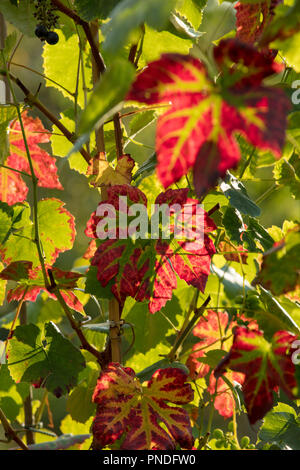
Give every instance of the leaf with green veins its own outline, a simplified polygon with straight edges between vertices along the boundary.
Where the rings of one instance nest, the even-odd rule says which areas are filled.
[[[230,240],[238,245],[240,245],[242,241],[242,236],[245,230],[245,229],[242,217],[238,210],[230,206],[225,209],[222,221],[222,223],[225,229],[226,234]]]
[[[282,449],[300,450],[300,418],[297,414],[294,408],[284,403],[279,403],[265,416],[264,421],[259,430],[258,435],[258,439],[263,446],[265,443],[276,444]]]
[[[182,406],[190,402],[193,398],[193,392],[190,385],[186,383],[187,375],[181,368],[169,368],[157,370],[145,385],[140,384],[132,369],[122,367],[116,363],[110,363],[106,369],[102,371],[93,395],[93,400],[97,405],[97,411],[92,428],[95,449],[101,449],[107,445],[112,444],[123,435],[126,436],[121,448],[128,450],[137,449],[175,450],[177,444],[186,449],[191,449],[193,444],[190,422],[187,413]],[[166,431],[162,424],[167,427]]]
[[[252,217],[248,217],[245,221],[247,226],[247,228],[242,237],[243,244],[247,250],[252,251],[261,251],[260,245],[265,251],[269,249],[273,246],[274,240],[264,228],[256,219]]]
[[[228,369],[245,374],[245,380],[242,386],[242,390],[250,424],[254,424],[258,420],[263,418],[268,411],[273,407],[273,392],[280,387],[287,395],[291,399],[295,398],[296,383],[295,374],[295,367],[291,359],[292,352],[291,345],[298,337],[286,331],[279,331],[274,334],[271,343],[264,338],[262,331],[249,330],[244,327],[239,327],[235,330],[233,344],[229,352],[220,363],[214,371],[215,377],[218,378]]]
[[[5,159],[9,154],[9,148],[8,129],[10,122],[16,118],[17,114],[16,107],[11,105],[5,105],[1,104],[0,107],[0,163],[4,163]]]
[[[178,181],[193,168],[195,192],[199,197],[216,184],[219,177],[225,176],[227,170],[236,167],[240,159],[240,153],[235,134],[242,133],[249,142],[262,150],[270,150],[279,158],[285,139],[286,117],[290,104],[282,90],[262,86],[262,78],[271,75],[280,68],[272,59],[266,62],[265,57],[251,46],[242,44],[234,39],[222,40],[213,50],[214,59],[222,73],[217,84],[212,81],[206,66],[198,59],[189,55],[175,54],[163,54],[160,59],[150,63],[137,77],[126,100],[151,105],[169,105],[164,113],[158,117],[156,134],[157,174],[165,188]],[[278,100],[282,103],[279,114],[274,115],[271,110]],[[280,125],[271,123],[275,118],[281,121]],[[237,64],[233,69],[227,68],[233,63]]]
[[[274,297],[266,290],[261,286],[259,286],[260,293],[259,297],[260,303],[255,308],[253,315],[259,326],[264,332],[265,339],[270,339],[276,331],[287,330],[299,335],[300,333],[300,322],[287,311],[281,303],[281,299],[279,300]]]
[[[276,184],[281,185],[288,186],[293,198],[300,199],[300,171],[299,154],[294,153],[289,160],[282,158],[276,162],[274,167],[273,172],[275,178]]]
[[[42,386],[53,393],[58,397],[66,393],[76,385],[79,373],[85,366],[85,362],[81,353],[70,341],[65,338],[54,323],[50,322],[45,324],[43,333],[37,326],[30,324],[19,326],[15,329],[12,339],[10,339],[8,349],[8,365],[12,378],[17,382],[27,382],[35,384],[36,388]]]
[[[166,24],[172,9],[175,5],[175,0],[165,0],[163,3],[159,0],[147,0],[147,2],[142,2],[138,0],[124,0],[118,4],[111,13],[111,18],[109,22],[103,25],[102,29],[105,39],[103,46],[103,49],[110,54],[114,54],[119,51],[129,38],[131,33],[135,32],[143,23],[146,23],[153,28],[162,29]]]
[[[99,19],[105,19],[110,16],[111,11],[123,0],[75,0],[75,4],[77,11],[81,18],[88,22],[92,20]]]
[[[38,214],[40,237],[42,248],[44,252],[46,264],[51,264],[56,260],[60,252],[68,250],[72,248],[75,237],[75,228],[74,217],[63,207],[65,203],[55,198],[44,199],[38,202]],[[6,241],[1,248],[1,253],[3,261],[8,264],[12,261],[26,260],[32,262],[34,266],[38,266],[40,263],[37,255],[37,251],[33,241],[34,239],[34,226],[30,216],[30,209],[28,203],[14,206],[16,217],[22,212],[20,219],[14,226],[14,229]]]
[[[261,212],[260,208],[251,200],[243,183],[234,176],[228,172],[225,179],[220,185],[220,189],[229,200],[231,206],[235,208],[244,214],[249,215],[253,217],[258,217]]]
[[[78,146],[81,147],[82,143],[87,141],[89,135],[96,126],[101,126],[105,121],[119,110],[134,77],[135,73],[133,65],[127,61],[120,59],[114,61],[108,70],[103,74],[102,78],[96,86],[91,96],[87,106],[81,116],[79,126],[79,131],[82,135],[75,146],[73,147],[72,152],[76,151]]]
[[[161,207],[166,204],[173,220],[166,222],[170,235],[159,240],[159,233],[164,227],[158,225],[151,230],[151,224],[148,218],[144,220],[146,225],[137,231],[141,233],[137,238],[130,236],[126,239],[124,229],[118,224],[115,231],[110,238],[102,238],[91,261],[92,266],[97,266],[97,277],[102,286],[106,287],[109,282],[114,281],[111,289],[121,306],[129,295],[140,302],[145,300],[149,300],[149,312],[155,313],[165,306],[166,302],[172,298],[172,292],[177,286],[176,274],[188,284],[198,288],[203,293],[209,273],[211,257],[215,252],[214,244],[207,234],[216,228],[215,224],[201,208],[197,207],[197,215],[203,217],[200,229],[204,239],[190,237],[192,244],[185,239],[181,240],[175,238],[175,226],[174,217],[179,217],[179,211],[183,211],[186,207],[190,207],[191,221],[190,226],[195,229],[197,200],[188,197],[188,188],[175,190],[170,189],[156,197],[156,208]],[[97,210],[102,210],[103,204],[111,204],[119,218],[135,217],[129,214],[130,207],[134,204],[140,204],[145,215],[147,208],[147,199],[144,193],[136,187],[125,185],[115,185],[107,188],[107,198],[100,203]],[[97,226],[103,222],[103,216],[98,217],[95,210],[88,222],[85,234],[92,238],[98,239]],[[122,199],[119,195],[126,199],[125,207]],[[126,237],[129,231],[125,227]]]
[[[6,20],[27,36],[34,37],[34,33],[36,25],[36,20],[33,14],[34,12],[34,6],[31,0],[22,0],[17,6],[12,4],[9,0],[1,0],[0,5],[0,12],[4,15]]]
[[[264,254],[260,270],[254,282],[268,289],[275,295],[280,295],[295,290],[299,284],[299,270],[300,248],[300,229],[299,225],[289,231],[281,241],[276,243],[266,252]]]

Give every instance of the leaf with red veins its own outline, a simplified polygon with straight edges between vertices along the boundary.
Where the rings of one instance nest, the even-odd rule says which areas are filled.
[[[97,405],[97,412],[92,425],[93,441],[93,449],[100,449],[115,442],[122,436],[126,436],[120,449],[131,450],[174,450],[177,444],[186,449],[191,449],[193,445],[192,431],[188,414],[181,406],[190,402],[193,398],[193,392],[190,385],[186,382],[187,376],[181,369],[171,368],[157,370],[149,381],[141,385],[131,368],[122,368],[118,363],[110,363],[107,368],[100,375],[93,396],[93,400]]]
[[[19,202],[23,202],[27,198],[28,188],[25,183],[22,179],[20,174],[16,172],[4,168],[0,168],[0,198],[2,202],[6,202],[9,205],[13,205]]]
[[[19,301],[24,297],[24,300],[35,302],[38,295],[42,290],[46,291],[49,296],[57,301],[55,294],[48,292],[45,287],[41,267],[33,268],[32,262],[26,261],[16,261],[18,262],[13,262],[3,270],[0,272],[0,279],[3,279],[18,282],[17,286],[9,290],[7,296],[8,303],[14,300]],[[61,292],[61,294],[69,307],[81,313],[84,313],[83,306],[72,290],[77,287],[77,280],[83,276],[78,273],[64,271],[56,267],[52,267],[51,270],[56,283]]]
[[[235,399],[231,389],[227,383],[221,377],[216,380],[213,371],[209,378],[209,384],[206,390],[212,395],[216,394],[214,401],[214,406],[221,416],[222,416],[226,419],[231,417],[235,408]],[[224,375],[229,382],[235,382],[241,385],[244,381],[244,374],[235,372],[228,371]]]
[[[177,286],[176,274],[188,284],[196,287],[203,291],[210,271],[210,261],[215,249],[208,233],[216,229],[215,224],[198,204],[197,200],[188,198],[188,190],[182,190],[169,190],[159,195],[155,202],[162,211],[170,214],[169,224],[170,238],[160,240],[153,237],[148,232],[148,238],[134,240],[120,231],[120,226],[116,227],[116,237],[98,242],[98,247],[91,261],[92,265],[97,267],[97,277],[102,286],[106,287],[111,280],[113,282],[111,290],[122,306],[128,295],[139,301],[149,300],[149,310],[152,314],[161,309],[172,296],[172,292]],[[108,188],[108,199],[100,203],[99,208],[104,207],[109,203],[115,207],[117,220],[120,213],[126,216],[126,207],[119,209],[119,195],[128,196],[128,213],[132,204],[137,202],[143,205],[146,211],[147,200],[144,194],[136,188],[124,185]],[[101,219],[94,211],[87,225],[86,235],[97,238],[97,226]],[[187,227],[187,234],[180,234],[183,226]],[[182,235],[192,241],[185,241],[177,238]],[[151,225],[148,219],[148,228]]]
[[[216,378],[220,377],[227,369],[245,374],[245,378],[242,388],[245,404],[247,410],[250,423],[254,424],[257,420],[262,419],[265,415],[273,406],[273,394],[280,386],[290,399],[296,398],[295,393],[297,385],[295,374],[295,366],[292,361],[291,357],[293,351],[291,347],[297,336],[285,331],[279,331],[274,334],[272,342],[268,342],[263,336],[262,332],[258,330],[250,330],[244,327],[239,327],[235,330],[233,344],[229,352],[220,363],[217,367],[214,372]]]
[[[38,179],[38,185],[42,187],[57,189],[63,189],[59,181],[57,173],[57,169],[54,157],[40,147],[39,144],[50,142],[50,133],[44,128],[41,119],[29,117],[26,111],[22,113],[22,119],[30,154],[32,161],[35,174]],[[23,171],[30,174],[30,169],[26,153],[25,144],[23,138],[19,120],[14,120],[10,126],[9,132],[10,138],[10,154],[7,160],[7,165],[18,170]]]
[[[236,167],[240,159],[240,151],[234,135],[240,133],[251,143],[258,148],[272,150],[278,157],[284,143],[287,113],[290,108],[289,100],[282,90],[262,86],[263,79],[282,70],[281,65],[275,63],[272,58],[256,51],[252,46],[233,39],[222,40],[214,50],[215,60],[222,73],[217,84],[211,81],[202,62],[195,58],[178,54],[165,54],[158,60],[151,63],[139,74],[126,99],[151,104],[169,104],[168,109],[158,118],[156,137],[156,150],[158,161],[157,174],[165,188],[177,181],[193,167],[195,172],[194,177],[197,192],[199,196],[216,182],[218,177],[223,177],[228,169]]]

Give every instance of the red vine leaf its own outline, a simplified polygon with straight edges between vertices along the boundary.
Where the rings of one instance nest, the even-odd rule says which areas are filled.
[[[215,408],[223,417],[227,418],[232,416],[235,403],[232,391],[228,385],[222,378],[218,378],[216,389],[216,379],[208,364],[201,362],[201,358],[205,358],[206,354],[210,351],[222,349],[228,353],[233,343],[233,330],[237,324],[235,321],[230,321],[227,312],[216,312],[210,309],[205,316],[201,318],[193,330],[193,334],[201,340],[193,346],[192,351],[186,363],[190,371],[190,377],[195,380],[209,375],[207,391],[211,394],[217,394],[214,403]],[[233,373],[229,371],[226,376],[230,382],[236,382],[242,385],[244,378],[242,373]],[[240,320],[247,321],[250,328],[257,329],[257,324],[254,320],[248,321],[243,315]]]
[[[101,449],[107,445],[112,444],[122,436],[125,436],[120,449],[133,450],[174,450],[178,444],[185,449],[192,449],[193,440],[188,413],[181,407],[193,400],[193,392],[190,385],[186,382],[187,376],[181,369],[173,368],[160,369],[155,372],[150,380],[142,384],[137,379],[133,370],[129,368],[125,368],[116,363],[110,363],[106,369],[102,371],[93,395],[93,400],[97,405],[97,413],[92,426],[92,431],[94,439],[93,444],[94,449]]]
[[[230,323],[228,326],[229,318],[227,312],[216,312],[210,309],[205,316],[201,318],[193,330],[193,335],[201,340],[193,346],[192,352],[187,361],[187,365],[190,371],[190,376],[194,379],[205,376],[209,373],[210,369],[209,365],[204,363],[199,362],[199,358],[204,357],[206,352],[216,349],[223,349],[228,352],[232,343],[232,338],[229,337],[232,335],[232,329],[237,323]],[[225,332],[226,329],[226,335],[229,339],[221,344],[221,337]]]
[[[160,59],[149,64],[138,76],[126,99],[151,104],[167,104],[169,109],[158,118],[156,141],[156,150],[158,161],[157,174],[165,188],[177,181],[193,167],[195,186],[199,196],[216,182],[217,177],[222,177],[228,169],[235,167],[240,159],[240,151],[234,135],[240,133],[252,144],[258,148],[271,150],[278,157],[285,140],[286,116],[291,104],[283,91],[263,86],[261,82],[264,78],[281,70],[281,66],[268,57],[256,51],[252,46],[233,39],[222,40],[214,50],[215,60],[222,74],[217,84],[213,83],[201,61],[193,57],[176,54],[165,54]],[[275,105],[278,112],[273,112]]]
[[[216,368],[214,373],[216,378],[220,377],[227,369],[245,374],[245,378],[242,389],[250,423],[254,424],[257,420],[262,419],[265,415],[273,406],[273,392],[277,391],[279,386],[285,392],[290,399],[294,399],[297,385],[295,374],[295,366],[292,361],[291,356],[293,351],[291,347],[297,336],[285,331],[279,331],[275,333],[270,344],[263,336],[263,333],[258,330],[250,330],[244,327],[239,327],[235,330],[233,344],[229,352]]]
[[[259,40],[262,34],[274,16],[274,10],[277,4],[281,3],[281,0],[264,0],[255,4],[249,3],[237,2],[235,6],[236,12],[236,16],[237,38],[248,43],[253,43]]]
[[[46,291],[49,296],[57,301],[56,295],[46,290],[41,268],[39,267],[33,268],[32,262],[26,261],[19,261],[10,263],[0,274],[0,279],[8,280],[17,282],[17,286],[9,290],[7,296],[7,301],[10,302],[14,300],[19,301],[24,297],[24,300],[35,302],[38,295],[42,290]],[[69,307],[81,313],[84,313],[83,306],[72,290],[77,287],[77,280],[83,276],[79,273],[64,271],[56,267],[52,267],[51,270],[56,283],[61,292],[61,294]]]
[[[1,201],[5,202],[9,205],[14,205],[15,203],[22,202],[27,198],[28,188],[22,178],[20,174],[4,168],[0,168],[0,197]]]
[[[213,371],[209,378],[209,384],[206,390],[212,395],[216,394],[214,401],[214,406],[221,416],[222,416],[226,419],[232,417],[235,406],[236,406],[234,397],[231,389],[227,383],[220,377],[216,380]],[[235,372],[227,371],[224,375],[232,384],[235,382],[241,385],[244,381],[244,374]]]
[[[26,111],[22,113],[22,118],[29,150],[31,157],[35,174],[38,179],[38,186],[55,189],[63,189],[61,183],[59,182],[55,160],[48,152],[41,148],[39,144],[50,143],[50,134],[44,127],[40,119],[29,117]],[[11,205],[26,200],[28,189],[20,174],[16,172],[2,168],[0,171],[0,194],[1,200]],[[31,174],[19,120],[13,120],[9,128],[10,153],[6,161],[7,166],[26,173]]]
[[[148,232],[150,224],[148,220],[146,230],[149,238],[141,238],[133,239],[127,236],[127,229],[122,229],[119,225],[119,219],[128,215],[132,204],[138,203],[147,208],[147,198],[139,189],[126,185],[118,185],[108,188],[108,198],[99,204],[98,209],[104,207],[109,204],[115,208],[117,223],[116,232],[112,238],[97,242],[98,247],[91,261],[92,266],[97,266],[98,273],[97,278],[104,288],[111,282],[111,291],[122,305],[128,295],[139,301],[149,300],[149,311],[153,313],[161,309],[172,296],[172,292],[177,286],[176,274],[188,284],[196,287],[203,291],[209,274],[211,257],[216,252],[213,243],[207,234],[215,229],[215,225],[203,210],[199,211],[202,225],[197,227],[203,234],[203,239],[196,240],[192,243],[182,240],[176,239],[174,235],[175,231],[174,224],[170,222],[170,238],[160,240],[152,237]],[[189,206],[191,225],[193,228],[196,222],[198,201],[188,198],[188,189],[181,190],[169,190],[157,197],[156,204],[160,205],[165,204],[165,208],[170,208],[171,220]],[[87,225],[85,233],[90,237],[97,238],[97,227],[104,219],[93,213]],[[119,196],[127,196],[128,207],[119,208]],[[171,208],[177,203],[177,212]]]

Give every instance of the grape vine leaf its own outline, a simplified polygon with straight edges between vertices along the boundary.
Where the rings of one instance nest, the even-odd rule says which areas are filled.
[[[0,279],[13,281],[17,282],[17,286],[10,289],[7,294],[7,301],[10,302],[14,300],[20,301],[23,298],[28,301],[35,302],[38,295],[42,290],[46,290],[41,268],[39,267],[33,269],[32,262],[28,261],[16,261],[8,265],[5,269],[0,272]],[[83,306],[73,291],[76,288],[78,279],[83,276],[79,273],[64,271],[56,267],[52,267],[51,269],[55,282],[68,306],[73,309],[81,313],[84,313]],[[53,293],[46,291],[50,297],[56,299],[56,297]]]
[[[291,359],[292,351],[291,347],[297,336],[286,331],[276,331],[270,343],[265,339],[261,330],[250,330],[245,327],[237,327],[234,332],[233,344],[229,352],[220,363],[217,367],[214,372],[216,378],[220,377],[227,369],[245,374],[245,379],[242,388],[243,395],[250,423],[253,424],[264,417],[267,412],[273,407],[273,392],[278,391],[278,386],[282,389],[290,399],[296,398],[295,394],[297,389],[297,385],[295,377],[295,367]]]
[[[274,243],[273,247],[264,253],[262,263],[259,271],[254,282],[256,284],[260,284],[267,289],[268,289],[275,295],[279,295],[293,291],[299,286],[300,282],[299,262],[300,256],[300,226],[296,225],[293,229],[289,231],[281,241]]]
[[[146,209],[147,205],[147,199],[143,192],[136,188],[126,185],[116,185],[108,188],[108,198],[100,203],[97,210],[106,209],[108,203],[116,210],[108,217],[98,216],[94,212],[87,224],[86,235],[98,239],[97,228],[98,224],[108,223],[108,238],[96,241],[99,245],[91,261],[91,266],[97,266],[98,270],[97,277],[103,288],[113,279],[111,291],[122,305],[128,295],[139,301],[149,300],[149,310],[152,314],[161,309],[172,296],[172,292],[177,286],[176,273],[189,284],[203,291],[210,271],[210,260],[215,251],[213,243],[207,234],[215,229],[215,224],[202,209],[198,212],[201,219],[201,226],[197,227],[203,238],[190,243],[186,240],[176,239],[175,234],[174,217],[180,218],[180,214],[189,206],[191,227],[197,224],[196,214],[197,200],[188,198],[188,189],[176,190],[169,190],[159,195],[155,200],[159,207],[168,207],[171,215],[169,225],[170,237],[165,239],[159,239],[159,233],[148,233],[151,224],[146,215],[144,222],[135,225],[134,214],[130,214],[130,208],[133,204],[137,204]],[[134,237],[127,237],[127,228],[122,227],[119,221],[130,216],[128,230],[135,229]],[[120,196],[126,198],[126,204],[120,203]],[[118,226],[114,227],[117,219]],[[112,229],[109,220],[113,223]]]
[[[30,117],[25,110],[22,114],[22,119],[25,131],[28,146],[34,169],[35,175],[38,179],[38,186],[55,189],[63,189],[58,178],[55,160],[49,153],[42,149],[39,145],[50,142],[49,132],[43,126],[39,119]],[[14,169],[30,174],[30,168],[23,139],[19,120],[15,119],[9,124],[9,154],[5,162],[6,165]],[[20,174],[9,169],[1,168],[0,191],[1,200],[11,205],[25,200],[27,195],[28,189]]]
[[[277,4],[281,3],[281,0],[277,0],[270,2],[268,0],[264,0],[260,2],[251,3],[240,1],[235,4],[236,14],[237,37],[242,41],[249,43],[254,43],[259,40],[266,28],[273,18],[274,14],[274,10]]]
[[[202,195],[204,191],[214,184],[219,176],[224,176],[227,170],[236,166],[240,159],[240,153],[234,134],[240,133],[257,148],[270,150],[279,158],[285,139],[286,116],[290,106],[289,100],[283,91],[262,85],[262,79],[282,70],[281,66],[257,51],[251,46],[234,39],[223,40],[214,49],[214,57],[217,65],[222,73],[217,84],[212,83],[202,62],[195,58],[178,54],[165,54],[160,59],[149,64],[137,77],[128,95],[127,100],[150,104],[169,104],[167,111],[158,118],[156,137],[156,151],[158,160],[157,175],[165,188],[177,181],[193,167],[195,188],[198,195]],[[276,103],[278,111],[275,116],[272,110]],[[234,71],[230,66],[232,62],[236,64]]]
[[[193,398],[193,392],[191,386],[186,382],[187,376],[182,369],[172,368],[157,370],[149,381],[141,385],[132,369],[122,367],[116,363],[110,363],[106,370],[102,371],[93,395],[93,400],[97,405],[97,413],[92,426],[94,440],[93,447],[100,450],[107,445],[112,444],[123,435],[125,437],[120,449],[133,450],[175,450],[177,444],[186,449],[192,449],[193,439],[188,414],[181,406],[190,402]]]
[[[230,320],[227,312],[209,310],[205,316],[201,318],[193,330],[193,335],[201,341],[194,344],[190,355],[186,363],[190,372],[190,377],[194,380],[203,377],[208,377],[208,386],[207,391],[211,394],[217,393],[214,405],[220,415],[226,418],[231,417],[233,413],[233,408],[235,405],[235,400],[232,391],[226,382],[221,378],[216,379],[211,369],[217,366],[220,359],[220,355],[223,351],[223,356],[229,351],[232,344],[233,331],[237,324],[236,321]],[[232,373],[229,371],[226,376],[227,380],[241,384],[243,383],[244,377],[241,373]],[[255,321],[251,321],[242,316],[241,320],[248,323],[249,327],[256,329],[257,325]]]
[[[282,449],[300,450],[300,420],[294,408],[284,403],[280,403],[265,415],[264,421],[259,431],[258,436],[261,444],[264,445],[265,443],[276,444]]]
[[[74,218],[69,211],[64,208],[64,203],[56,198],[49,198],[38,201],[38,218],[41,244],[43,248],[46,264],[52,265],[61,252],[71,249],[73,245],[75,237],[75,225]],[[13,261],[31,261],[34,267],[40,265],[36,248],[33,241],[35,236],[33,223],[30,218],[30,208],[28,203],[13,206],[13,217],[15,222],[6,239],[0,246],[0,253],[3,261],[7,264]]]
[[[0,12],[2,12],[8,22],[9,22],[18,29],[24,34],[33,38],[36,25],[36,20],[34,16],[34,6],[31,0],[22,0],[18,5],[12,4],[11,0],[1,0],[0,8]]]
[[[17,326],[14,331],[12,339],[9,340],[8,351],[8,365],[11,376],[17,382],[28,382],[33,384],[37,387],[42,387],[52,392],[57,398],[68,392],[77,384],[78,373],[85,368],[85,362],[81,353],[70,341],[65,338],[57,327],[53,322],[49,322],[44,325],[44,331],[41,331],[36,325],[32,324]]]

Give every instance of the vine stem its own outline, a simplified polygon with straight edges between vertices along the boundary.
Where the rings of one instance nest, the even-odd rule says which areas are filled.
[[[60,289],[56,286],[49,289],[54,293],[63,309],[69,321],[71,326],[76,333],[81,343],[82,349],[86,350],[91,353],[95,357],[96,357],[99,363],[101,363],[102,359],[101,353],[90,344],[86,339],[80,327],[74,319],[72,313],[61,294]]]
[[[32,405],[33,394],[32,391],[32,385],[29,385],[29,391],[28,395],[24,399],[23,403],[24,413],[24,418],[26,441],[27,445],[35,444],[34,434],[31,429],[34,425],[34,421]],[[23,302],[21,307],[20,316],[20,325],[27,325],[27,309],[26,302]]]
[[[175,359],[177,354],[177,352],[181,345],[183,343],[190,332],[194,325],[203,314],[207,305],[210,302],[211,298],[209,295],[200,308],[195,308],[194,312],[195,312],[192,318],[185,327],[185,322],[183,325],[176,339],[172,348],[167,357],[172,363]]]
[[[0,407],[0,420],[2,423],[7,438],[14,440],[19,446],[21,448],[24,450],[29,450],[25,443],[19,438],[17,434],[8,421],[4,413]]]
[[[31,176],[33,191],[33,214],[35,235],[34,239],[34,243],[36,244],[38,255],[40,262],[42,270],[45,286],[49,286],[41,245],[40,240],[39,232],[38,211],[38,205],[37,190],[38,178],[36,177],[32,161],[24,127],[21,113],[19,104],[16,97],[12,84],[10,74],[7,69],[4,54],[2,50],[1,52],[2,60],[5,65],[6,69],[6,74],[10,89],[13,99],[14,104],[16,108],[21,129],[24,143]]]
[[[51,1],[55,8],[63,13],[73,20],[77,24],[81,25],[85,33],[87,39],[90,45],[91,50],[93,58],[98,68],[99,74],[102,74],[106,69],[104,61],[100,53],[91,30],[89,23],[83,20],[76,12],[69,8],[65,5],[59,0],[51,0]]]

